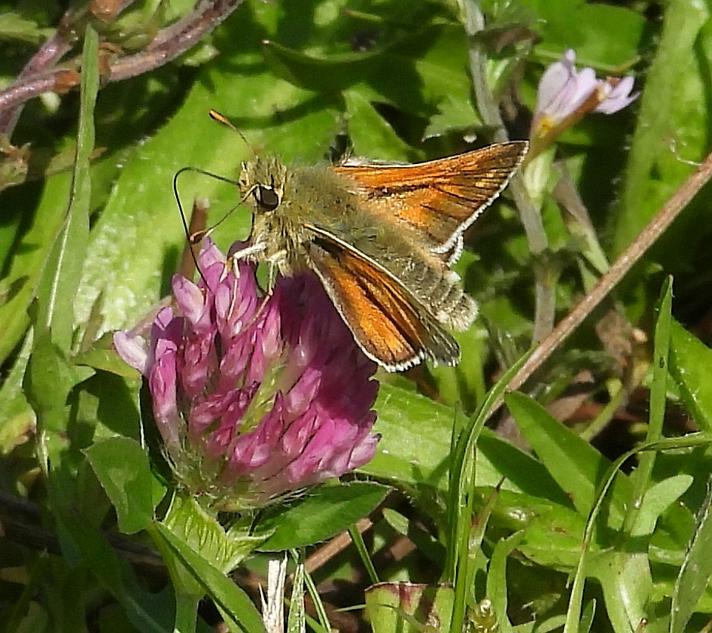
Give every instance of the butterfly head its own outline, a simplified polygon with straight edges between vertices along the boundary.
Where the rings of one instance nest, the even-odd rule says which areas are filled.
[[[279,207],[283,200],[287,170],[280,160],[275,157],[258,157],[250,161],[243,162],[239,181],[241,196],[252,203],[256,213],[272,213]]]

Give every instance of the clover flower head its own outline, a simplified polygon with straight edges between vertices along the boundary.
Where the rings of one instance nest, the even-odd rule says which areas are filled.
[[[149,331],[116,332],[113,343],[123,359],[146,376],[152,399],[154,417],[164,443],[165,452],[179,479],[192,493],[207,496],[219,510],[260,507],[297,490],[349,472],[372,459],[378,438],[371,431],[376,416],[372,410],[379,384],[371,378],[377,367],[358,347],[316,278],[309,273],[278,279],[272,294],[265,298],[260,295],[253,265],[243,261],[232,267],[213,243],[207,241],[197,259],[203,276],[197,284],[177,274],[173,279],[173,305],[159,310]]]

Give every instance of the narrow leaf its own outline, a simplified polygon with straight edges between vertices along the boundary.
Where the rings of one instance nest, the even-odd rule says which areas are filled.
[[[670,373],[679,387],[681,397],[686,407],[701,429],[708,432],[712,431],[712,383],[709,379],[709,369],[712,365],[712,351],[692,334],[685,329],[677,322],[673,320],[671,327]]]
[[[522,432],[560,487],[565,491],[580,514],[587,515],[594,503],[597,486],[610,464],[597,450],[553,418],[540,404],[525,395],[518,393],[510,393],[505,398],[506,403]],[[611,506],[613,518],[619,522],[622,518],[630,483],[620,474],[616,480],[617,485],[614,489]]]
[[[670,336],[672,293],[672,278],[668,277],[663,285],[660,298],[654,336],[653,363],[649,410],[649,421],[646,442],[654,442],[661,438],[665,411],[667,389],[668,363]],[[629,533],[636,519],[637,514],[650,479],[655,461],[656,453],[652,451],[641,455],[639,465],[632,477],[634,487],[624,525],[624,531]]]
[[[492,554],[487,575],[487,597],[491,600],[501,633],[513,633],[513,628],[507,615],[507,586],[506,570],[508,557],[519,545],[522,541],[524,536],[523,532],[517,532],[497,542]]]
[[[76,152],[69,203],[63,226],[48,259],[38,293],[38,322],[51,331],[52,341],[66,353],[70,348],[74,323],[74,303],[81,276],[89,233],[89,216],[91,189],[90,161],[94,146],[94,109],[99,82],[98,63],[98,34],[88,25],[85,32],[81,79],[79,125]]]
[[[303,633],[306,629],[306,619],[304,595],[304,587],[305,569],[303,561],[299,560],[293,575],[292,588],[292,592],[289,607],[289,611],[287,623],[287,633]]]
[[[708,489],[706,497],[698,513],[696,527],[678,575],[672,600],[672,611],[670,629],[670,633],[683,633],[688,630],[687,625],[694,611],[712,576],[712,557],[710,553],[712,549],[712,477],[708,483]]]

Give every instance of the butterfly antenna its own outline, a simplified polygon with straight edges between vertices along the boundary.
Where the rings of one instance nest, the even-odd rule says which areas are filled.
[[[173,179],[173,189],[174,195],[179,211],[183,227],[194,263],[202,279],[206,281],[196,257],[193,247],[200,240],[206,237],[231,213],[234,208],[230,211],[214,226],[210,229],[191,232],[181,199],[178,186],[179,177],[186,172],[191,172],[201,174],[239,187],[238,181],[194,167],[188,166],[182,168],[175,173]]]
[[[223,114],[215,110],[211,109],[209,112],[209,116],[215,121],[226,127],[239,135],[239,136],[245,144],[254,157],[256,153],[255,149],[241,131]]]

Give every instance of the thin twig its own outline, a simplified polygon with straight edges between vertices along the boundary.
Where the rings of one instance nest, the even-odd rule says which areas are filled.
[[[134,77],[159,67],[173,60],[185,52],[204,36],[225,20],[244,0],[214,0],[209,3],[201,3],[202,8],[197,9],[183,24],[184,28],[177,33],[174,25],[165,29],[170,31],[171,37],[166,40],[164,31],[160,31],[154,40],[160,43],[149,47],[141,52],[116,59],[108,64],[108,71],[102,73],[104,82],[114,82]],[[45,92],[65,92],[79,84],[81,74],[71,70],[61,69],[49,73],[22,78],[6,89],[0,92],[0,112],[16,108],[27,101],[40,95]]]
[[[606,274],[602,276],[591,290],[538,346],[510,383],[508,390],[513,391],[522,386],[529,378],[577,328],[623,278],[665,231],[712,176],[712,152],[670,199],[637,237],[617,259]],[[492,414],[502,405],[500,400],[493,407]]]
[[[67,23],[71,10],[68,10],[60,21],[59,27],[54,34],[45,41],[27,63],[18,76],[15,83],[29,77],[42,74],[54,67],[72,47],[70,31],[67,27]],[[0,133],[11,136],[23,107],[19,105],[0,114]]]
[[[532,338],[534,342],[541,340],[552,330],[555,316],[555,285],[556,273],[550,269],[552,265],[547,256],[548,239],[542,223],[541,215],[531,199],[520,174],[515,174],[510,183],[509,189],[515,202],[527,239],[529,249],[536,262],[534,269],[536,281],[534,326]],[[484,16],[474,0],[460,0],[461,12],[465,30],[469,40],[469,63],[477,107],[484,124],[493,130],[492,137],[496,142],[504,142],[509,139],[499,110],[499,106],[488,85],[486,73],[486,56],[481,39],[477,37],[485,28]]]
[[[352,541],[350,534],[346,531],[341,533],[317,549],[309,556],[305,562],[305,568],[308,573],[312,573],[334,558],[339,553],[351,545]],[[361,534],[370,529],[374,525],[367,517],[360,520],[356,523],[356,527]]]
[[[196,5],[192,14],[188,14],[169,26],[160,30],[146,47],[147,51],[158,47],[170,40],[178,36],[183,32],[191,28],[191,24],[195,19],[195,15],[202,15],[206,9],[210,7],[214,0],[199,0]]]
[[[139,75],[168,63],[189,49],[205,35],[210,32],[225,20],[245,0],[215,0],[209,3],[201,3],[204,7],[199,7],[190,19],[186,20],[182,31],[175,33],[171,26],[172,35],[170,39],[164,41],[162,32],[158,33],[155,39],[159,41],[159,45],[149,45],[145,51],[116,60],[110,67],[109,81],[118,81]]]
[[[80,84],[80,74],[74,70],[60,69],[40,75],[35,75],[19,81],[4,90],[0,91],[0,113],[17,108],[26,102],[46,92],[64,92]]]

